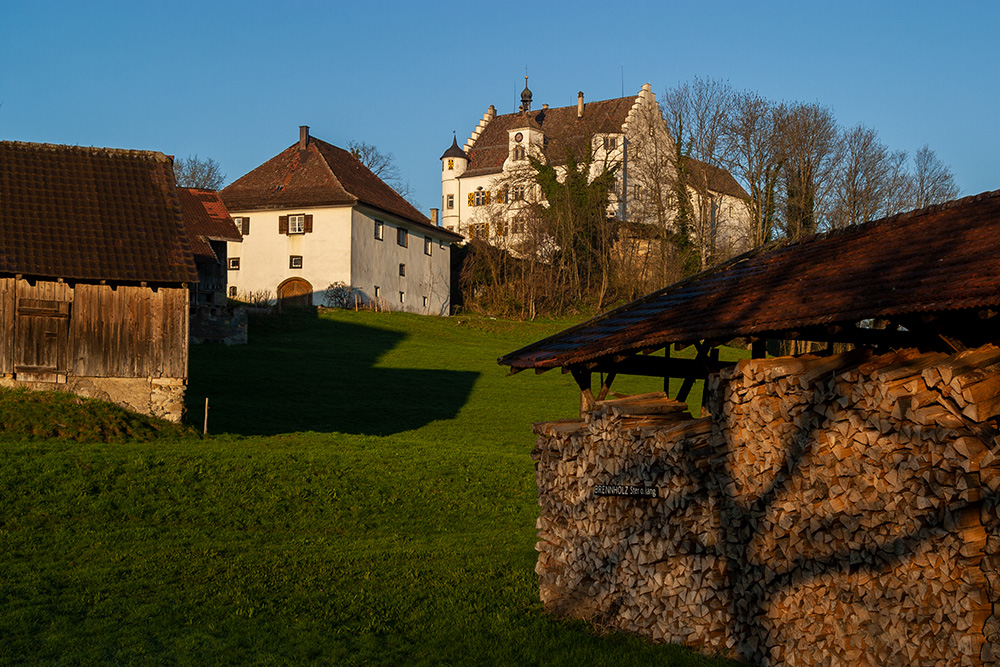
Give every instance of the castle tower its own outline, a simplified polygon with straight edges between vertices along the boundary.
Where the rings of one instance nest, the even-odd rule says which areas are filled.
[[[461,198],[459,177],[467,170],[469,159],[464,150],[457,145],[457,138],[453,138],[453,145],[445,151],[441,157],[442,165],[442,226],[453,231],[459,231]]]

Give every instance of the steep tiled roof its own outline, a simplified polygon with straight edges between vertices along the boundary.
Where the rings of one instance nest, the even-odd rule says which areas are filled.
[[[161,153],[153,152],[2,141],[0,145],[0,273],[51,278],[169,283],[197,281],[197,276],[184,227],[174,181],[172,160]]]
[[[217,191],[199,189],[177,188],[178,195],[189,239],[196,262],[215,262],[219,261],[208,241],[229,241],[238,242],[242,241],[242,235],[236,227]]]
[[[742,199],[748,198],[748,194],[727,170],[709,164],[693,158],[687,158],[687,165],[691,175],[699,185],[706,182],[709,189],[714,192]]]
[[[594,134],[607,133],[619,133],[636,99],[634,96],[586,103],[583,118],[577,118],[577,105],[519,113],[500,115],[491,120],[468,152],[470,163],[463,177],[474,176],[500,172],[509,152],[509,131],[530,126],[539,127],[545,134],[547,142],[546,151],[556,161],[563,160],[568,150],[578,156]]]
[[[670,343],[706,340],[725,341],[735,337],[795,330],[815,325],[855,322],[871,318],[1000,306],[1000,191],[995,191],[849,228],[743,256],[714,269],[664,289],[502,357],[498,362],[516,369],[567,366],[610,356],[654,349]]]
[[[309,137],[305,150],[300,150],[298,142],[220,191],[223,200],[230,211],[242,211],[364,204],[397,216],[415,224],[449,237],[462,238],[430,223],[427,218],[347,151],[315,138]]]

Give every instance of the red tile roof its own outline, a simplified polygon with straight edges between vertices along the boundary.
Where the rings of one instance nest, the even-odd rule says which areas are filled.
[[[242,211],[364,204],[399,217],[427,229],[432,229],[440,235],[457,240],[462,237],[430,223],[428,219],[347,151],[315,138],[309,136],[306,150],[300,150],[298,142],[220,191],[221,197],[230,211]]]
[[[790,331],[814,325],[856,322],[871,318],[1000,306],[1000,190],[785,244],[769,251],[752,252],[690,279],[675,284],[591,320],[502,357],[498,363],[517,369],[568,366],[611,356],[655,349],[671,343],[689,343],[702,340],[726,341],[736,337]]]
[[[177,197],[171,158],[155,152],[2,141],[0,145],[0,273],[73,280],[173,283],[198,281]]]
[[[583,118],[578,117],[577,105],[528,112],[500,115],[491,120],[468,153],[469,165],[460,178],[471,177],[502,172],[503,164],[509,154],[509,131],[529,125],[539,128],[545,133],[547,153],[556,164],[564,163],[568,151],[578,158],[583,155],[588,142],[596,134],[619,134],[636,100],[635,96],[586,103]],[[692,175],[707,180],[709,188],[715,192],[745,199],[748,195],[728,171],[688,157],[688,165]],[[449,157],[456,149],[461,152],[456,143],[442,157]]]
[[[555,160],[563,160],[568,150],[575,155],[582,155],[582,149],[593,135],[601,133],[620,133],[636,98],[633,96],[586,103],[583,118],[577,118],[577,105],[531,111],[526,114],[518,113],[500,115],[491,120],[468,153],[470,162],[462,177],[467,177],[500,172],[509,152],[509,130],[526,127],[529,123],[543,131],[547,140],[546,152]]]
[[[219,262],[218,258],[212,249],[209,241],[242,241],[242,236],[229,214],[218,193],[212,190],[177,188],[178,195],[189,239],[196,262]]]

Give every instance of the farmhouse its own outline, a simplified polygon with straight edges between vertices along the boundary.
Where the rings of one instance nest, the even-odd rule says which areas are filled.
[[[452,146],[442,154],[442,225],[469,238],[483,238],[497,245],[507,245],[524,233],[522,213],[530,203],[541,198],[528,157],[533,157],[563,170],[569,154],[581,160],[589,149],[592,156],[591,179],[607,167],[615,169],[617,184],[611,197],[609,214],[621,220],[648,222],[650,210],[654,208],[654,190],[670,190],[669,160],[673,155],[673,142],[648,82],[635,96],[586,103],[581,91],[575,105],[532,110],[533,93],[525,85],[519,112],[499,115],[491,104],[462,148],[454,138]],[[727,171],[689,158],[686,168],[693,174],[689,182],[706,186],[691,196],[698,206],[704,205],[712,222],[735,247],[741,221],[747,216],[741,202],[747,195]]]
[[[581,390],[581,418],[537,425],[536,470],[540,506],[537,573],[543,602],[554,613],[598,619],[604,624],[660,640],[690,644],[764,665],[1000,665],[1000,588],[1000,263],[1000,195],[999,190],[749,254],[502,357],[512,371],[561,369],[572,373]],[[609,393],[617,374],[649,375],[684,379],[679,392],[613,398]],[[821,352],[767,359],[765,349],[772,340],[813,341]],[[736,338],[750,342],[751,359],[721,362],[715,346]],[[698,381],[704,382],[703,414],[695,419],[681,401]],[[693,360],[671,354],[684,347],[694,350]],[[601,378],[596,397],[590,383]]]
[[[178,421],[182,414],[188,355],[188,285],[198,279],[184,227],[170,157],[153,152],[0,141],[0,386],[57,389],[109,400],[133,410]]]
[[[327,287],[339,283],[352,288],[362,303],[395,310],[427,314],[448,315],[450,308],[450,244],[462,237],[432,223],[347,151],[310,136],[308,127],[301,126],[299,142],[223,189],[220,194],[242,233],[242,243],[230,243],[228,253],[229,296],[247,301],[271,300],[275,295],[281,305],[322,305]]]

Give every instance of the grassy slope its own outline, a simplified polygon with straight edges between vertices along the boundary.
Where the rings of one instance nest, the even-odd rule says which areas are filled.
[[[530,422],[573,415],[578,403],[570,378],[556,373],[507,377],[494,361],[501,354],[561,328],[565,323],[514,324],[490,320],[343,312],[254,323],[249,347],[194,347],[188,396],[192,422],[201,425],[204,396],[210,397],[210,431],[229,435],[127,444],[84,444],[54,440],[3,440],[0,450],[0,662],[7,664],[370,664],[723,665],[676,647],[655,646],[623,635],[598,636],[585,624],[553,621],[540,610],[534,572],[535,491],[531,458]],[[615,387],[632,392],[655,389],[655,383],[640,381]]]

